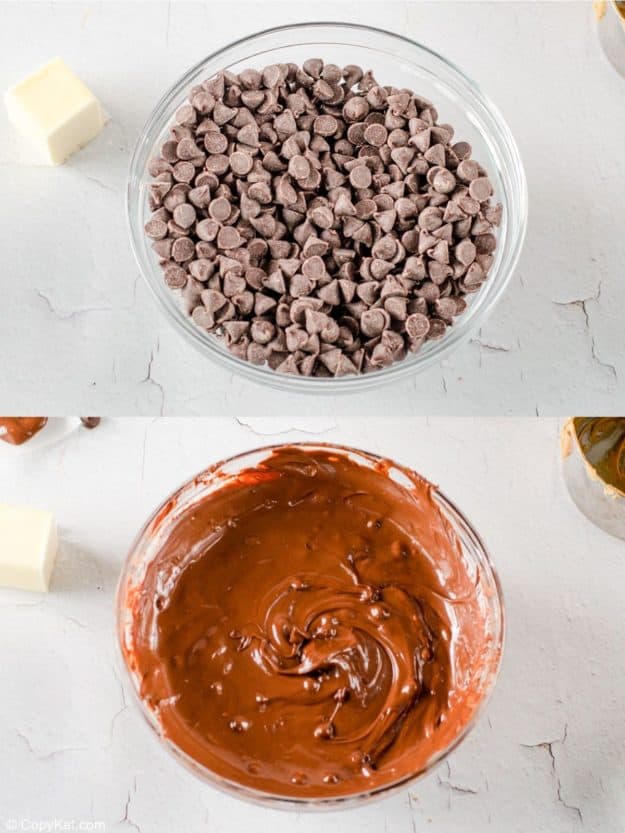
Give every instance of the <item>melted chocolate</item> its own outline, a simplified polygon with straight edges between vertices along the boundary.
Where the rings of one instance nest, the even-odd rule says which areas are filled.
[[[181,513],[138,585],[128,596],[133,620],[124,645],[127,662],[140,681],[140,696],[154,714],[164,735],[191,758],[233,783],[289,797],[334,797],[373,790],[415,775],[460,735],[482,699],[485,683],[485,655],[491,651],[479,570],[466,564],[457,536],[439,508],[434,486],[406,471],[411,482],[403,486],[387,475],[390,463],[381,461],[372,469],[331,450],[280,447],[259,467],[246,471]]]
[[[0,440],[15,445],[20,445],[29,440],[39,432],[47,424],[47,418],[41,417],[0,417]]]
[[[573,423],[584,455],[590,464],[604,482],[622,491],[625,491],[625,417],[575,417]]]

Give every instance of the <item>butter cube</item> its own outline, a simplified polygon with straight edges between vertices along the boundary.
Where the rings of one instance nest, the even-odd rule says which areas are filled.
[[[60,58],[55,58],[6,92],[5,100],[9,118],[19,132],[42,152],[48,163],[55,165],[60,164],[100,133],[105,121],[99,102],[86,85],[66,65]]]
[[[53,515],[49,512],[41,510],[7,505],[0,503],[0,585],[35,591],[47,591],[57,551],[57,527]]]

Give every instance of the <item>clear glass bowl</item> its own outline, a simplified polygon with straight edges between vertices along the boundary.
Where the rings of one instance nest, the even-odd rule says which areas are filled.
[[[310,810],[333,809],[360,805],[372,799],[385,797],[428,773],[451,753],[473,728],[496,683],[500,667],[504,642],[504,605],[501,586],[488,552],[478,534],[457,507],[438,488],[434,494],[442,512],[457,536],[469,571],[474,577],[487,631],[486,652],[481,672],[475,682],[473,715],[453,741],[428,763],[426,768],[394,783],[369,791],[338,798],[288,798],[251,789],[223,778],[201,765],[164,736],[157,718],[139,697],[140,678],[136,670],[130,667],[129,658],[132,654],[132,599],[140,591],[147,568],[175,526],[178,518],[209,495],[234,482],[241,471],[257,466],[281,446],[275,445],[248,451],[215,464],[188,481],[173,493],[155,510],[138,535],[130,550],[123,567],[116,593],[116,630],[122,665],[130,680],[136,703],[163,746],[183,765],[206,783],[245,800],[282,809]],[[375,467],[381,458],[371,453],[343,446],[323,443],[290,443],[288,447],[296,446],[314,451],[320,449],[348,456],[360,465]],[[394,463],[388,468],[388,476],[409,489],[411,482],[406,475],[406,469]]]
[[[505,121],[487,96],[453,64],[426,47],[403,36],[370,27],[344,23],[309,23],[280,27],[248,36],[210,55],[191,68],[160,100],[147,122],[135,148],[131,162],[127,190],[127,214],[132,246],[140,270],[167,317],[201,352],[231,372],[270,387],[299,392],[320,393],[358,392],[411,375],[434,364],[481,327],[504,291],[518,261],[526,229],[527,211],[527,184],[518,148]],[[477,293],[467,296],[469,307],[439,341],[427,341],[420,351],[387,368],[364,375],[322,379],[287,375],[234,357],[216,337],[198,328],[184,310],[179,296],[166,286],[158,260],[143,229],[150,216],[147,200],[149,177],[147,162],[159,153],[177,109],[183,104],[191,87],[225,68],[237,73],[248,67],[262,68],[266,64],[292,62],[300,64],[312,55],[342,66],[352,63],[372,69],[380,83],[409,88],[434,102],[442,122],[455,126],[456,139],[470,142],[474,157],[488,172],[494,188],[494,199],[503,203],[503,216],[493,265],[487,280]]]

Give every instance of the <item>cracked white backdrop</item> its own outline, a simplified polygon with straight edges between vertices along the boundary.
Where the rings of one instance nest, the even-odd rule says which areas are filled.
[[[194,3],[53,2],[2,2],[0,34],[0,85],[4,89],[53,55],[60,53],[100,97],[112,119],[100,137],[61,168],[49,169],[22,164],[24,153],[2,110],[0,117],[0,159],[3,205],[1,228],[3,320],[0,329],[0,407],[6,411],[58,413],[156,414],[309,413],[311,399],[277,393],[238,379],[211,364],[168,327],[139,276],[128,246],[123,204],[129,156],[145,119],[166,88],[199,58],[243,35],[281,23],[311,19],[350,20],[385,27],[422,41],[463,67],[498,105],[517,139],[527,170],[530,192],[530,221],[524,254],[509,290],[479,335],[436,368],[373,395],[315,399],[316,414],[559,414],[586,411],[612,412],[625,409],[625,351],[622,322],[625,305],[623,206],[625,111],[624,82],[605,61],[597,42],[591,3],[386,2]]]
[[[625,722],[625,588],[623,584],[624,545],[592,526],[571,504],[559,473],[559,421],[546,419],[269,420],[249,418],[201,420],[106,420],[92,433],[79,428],[57,444],[33,453],[0,448],[0,499],[53,509],[61,528],[60,553],[49,596],[0,589],[0,663],[2,686],[0,721],[0,827],[56,820],[104,823],[106,831],[245,833],[270,829],[277,833],[324,831],[468,833],[535,833],[621,833],[625,828]],[[502,581],[507,608],[508,636],[501,677],[489,706],[473,733],[434,773],[390,799],[356,810],[317,816],[260,809],[225,796],[194,779],[160,748],[133,704],[116,663],[113,630],[113,594],[120,566],[132,539],[150,512],[182,481],[219,458],[260,445],[308,438],[351,444],[398,459],[438,483],[471,519],[491,551]]]

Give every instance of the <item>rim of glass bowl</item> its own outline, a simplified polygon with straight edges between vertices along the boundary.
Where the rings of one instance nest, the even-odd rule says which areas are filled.
[[[489,609],[494,616],[493,629],[495,635],[491,644],[491,664],[482,697],[471,718],[451,744],[429,761],[425,768],[390,784],[352,795],[333,798],[293,798],[253,789],[224,778],[203,766],[165,737],[156,718],[139,696],[137,677],[127,665],[123,644],[128,612],[124,605],[128,584],[145,556],[144,550],[163,522],[170,518],[171,509],[189,506],[202,495],[201,489],[217,490],[227,483],[228,479],[249,466],[256,466],[279,448],[294,447],[310,450],[329,450],[348,455],[359,462],[370,466],[387,459],[392,464],[389,475],[393,469],[403,476],[405,471],[423,477],[412,469],[374,453],[336,443],[301,442],[273,444],[245,451],[221,460],[188,479],[160,503],[144,524],[130,547],[122,568],[115,595],[115,625],[118,662],[130,684],[134,700],[145,720],[171,755],[196,776],[211,786],[249,802],[275,808],[318,811],[354,807],[376,799],[382,799],[427,775],[458,747],[476,725],[492,694],[500,673],[505,643],[506,622],[505,605],[501,583],[488,550],[479,534],[455,503],[435,486],[435,494],[442,510],[461,540],[464,552],[469,551],[479,568],[487,572],[494,592],[489,600]],[[139,563],[132,563],[139,557]]]
[[[432,366],[479,329],[507,287],[520,256],[527,223],[527,183],[518,148],[506,123],[493,103],[463,71],[438,53],[412,39],[379,28],[344,22],[309,22],[272,28],[246,36],[214,52],[191,67],[163,96],[150,115],[136,144],[130,165],[127,189],[126,210],[132,249],[142,275],[165,314],[197,348],[230,371],[272,388],[303,393],[327,393],[358,392],[400,379]],[[314,39],[325,29],[333,30],[338,38],[348,38],[350,32],[377,38],[374,45],[346,43],[373,52],[396,55],[401,47],[426,56],[436,67],[436,73],[424,66],[419,68],[439,85],[461,97],[467,107],[467,118],[479,129],[504,185],[504,192],[500,196],[504,206],[504,214],[493,266],[487,282],[470,298],[468,308],[439,341],[427,341],[420,352],[376,372],[338,378],[299,377],[277,372],[266,366],[257,366],[234,356],[211,335],[201,330],[181,308],[176,294],[166,286],[144,233],[145,189],[148,162],[171,122],[171,115],[164,121],[167,110],[200,76],[208,76],[236,62],[287,46],[329,43],[329,34],[322,41]],[[287,44],[270,43],[271,38],[291,36]],[[249,54],[239,54],[243,46],[250,47]]]

